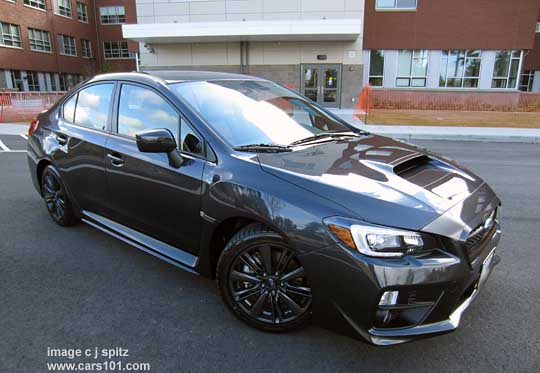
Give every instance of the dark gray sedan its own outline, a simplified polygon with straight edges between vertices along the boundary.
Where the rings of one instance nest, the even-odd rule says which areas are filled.
[[[415,146],[359,130],[299,94],[270,81],[242,75],[201,72],[158,72],[150,74],[127,73],[99,75],[76,88],[30,124],[27,155],[32,179],[53,220],[64,227],[82,221],[133,246],[190,272],[216,279],[222,296],[230,311],[248,324],[266,331],[281,332],[300,327],[313,318],[322,325],[382,345],[404,342],[418,337],[451,331],[459,325],[461,315],[476,297],[498,260],[496,251],[500,236],[500,201],[489,186],[476,175],[451,161]]]

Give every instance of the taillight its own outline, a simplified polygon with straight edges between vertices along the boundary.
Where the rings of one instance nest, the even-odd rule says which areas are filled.
[[[28,135],[32,135],[37,129],[39,125],[39,120],[36,118],[35,117],[32,121],[28,130]]]

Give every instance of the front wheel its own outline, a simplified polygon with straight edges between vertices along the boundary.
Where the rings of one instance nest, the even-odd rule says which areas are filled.
[[[285,332],[303,326],[308,322],[311,315],[311,305],[312,297],[310,284],[303,267],[294,252],[278,234],[259,224],[252,224],[239,231],[229,242],[225,248],[218,262],[217,275],[219,289],[226,304],[233,313],[240,319],[250,325],[265,331],[278,332]]]

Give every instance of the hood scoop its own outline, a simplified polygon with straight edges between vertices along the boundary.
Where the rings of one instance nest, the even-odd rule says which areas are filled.
[[[440,160],[432,158],[427,155],[419,155],[405,161],[395,166],[393,170],[396,175],[437,195],[445,199],[450,200],[469,194],[472,190],[471,182],[475,179],[460,170]]]
[[[426,155],[419,155],[404,161],[394,166],[393,170],[395,174],[406,179],[416,172],[420,170],[425,166],[429,164],[432,159]]]

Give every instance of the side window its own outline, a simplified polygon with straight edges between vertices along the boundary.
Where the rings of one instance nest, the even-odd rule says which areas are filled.
[[[137,133],[151,129],[165,128],[170,130],[178,141],[180,118],[176,111],[162,98],[154,92],[148,89],[133,85],[127,84],[123,84],[121,89],[118,113],[118,133],[134,137]]]
[[[204,155],[204,144],[202,140],[199,136],[184,119],[183,121],[182,119],[181,124],[180,136],[181,135],[180,147],[182,151],[198,155]]]
[[[63,104],[63,118],[68,122],[73,123],[74,121],[75,107],[77,99],[77,94],[75,94]]]
[[[75,124],[82,126],[101,130],[105,130],[107,126],[109,110],[114,84],[109,83],[107,84],[99,84],[88,87],[79,91],[75,114]]]

